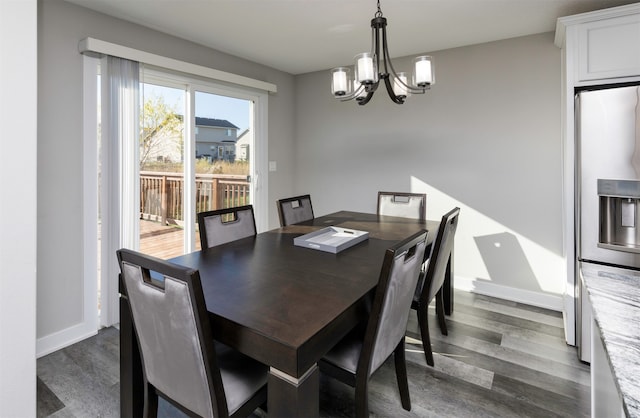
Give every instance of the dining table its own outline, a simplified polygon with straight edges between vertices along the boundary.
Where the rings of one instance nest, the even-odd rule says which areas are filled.
[[[313,417],[319,415],[319,378],[318,361],[358,323],[367,319],[367,307],[378,281],[385,251],[395,244],[423,229],[428,230],[427,244],[432,246],[441,221],[421,220],[347,211],[340,211],[304,222],[271,230],[214,247],[173,258],[171,262],[199,270],[205,300],[215,339],[269,366],[268,389],[268,415],[279,417]],[[134,417],[142,415],[144,389],[140,356],[126,295],[120,287],[120,353],[121,417]],[[295,245],[294,238],[331,226],[368,232],[368,239],[335,253]],[[446,281],[442,290],[445,298],[445,312],[450,314],[453,308],[452,259],[448,264]]]

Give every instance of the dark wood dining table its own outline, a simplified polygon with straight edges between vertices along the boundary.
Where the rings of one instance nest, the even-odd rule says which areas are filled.
[[[422,229],[428,229],[428,244],[435,239],[440,221],[423,221],[355,212],[341,211],[298,224],[272,230],[215,247],[173,258],[171,262],[199,269],[205,298],[216,339],[269,366],[268,393],[268,414],[272,416],[312,417],[319,415],[319,376],[317,361],[350,330],[367,316],[366,302],[377,284],[385,250]],[[121,376],[121,417],[141,416],[143,388],[141,364],[126,295],[122,295],[120,304]],[[369,232],[368,239],[336,254],[294,245],[294,238],[327,226],[335,226]],[[452,275],[449,267],[444,292],[447,313],[452,311]]]

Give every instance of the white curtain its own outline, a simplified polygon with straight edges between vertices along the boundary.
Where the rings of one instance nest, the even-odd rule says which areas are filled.
[[[102,162],[101,178],[102,262],[102,296],[103,310],[106,314],[101,315],[101,325],[109,326],[119,322],[118,307],[118,276],[119,270],[116,257],[116,249],[123,248],[138,249],[140,201],[139,184],[139,155],[140,63],[116,57],[108,56],[102,59],[102,110],[101,114]]]

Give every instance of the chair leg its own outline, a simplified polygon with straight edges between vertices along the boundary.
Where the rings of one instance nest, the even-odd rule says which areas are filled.
[[[369,418],[368,401],[368,376],[362,376],[361,378],[357,377],[356,379],[355,392],[356,418]]]
[[[444,301],[443,292],[441,288],[437,293],[435,297],[436,307],[436,314],[441,332],[444,335],[448,335],[447,327],[446,325],[445,318]]]
[[[410,411],[411,407],[410,395],[408,385],[405,356],[405,340],[404,336],[396,348],[395,347],[394,355],[396,374],[397,381],[401,398],[402,405],[405,410]]]
[[[145,386],[144,395],[145,395],[143,411],[143,416],[147,418],[157,418],[158,402],[158,395],[155,389],[151,384],[147,382]]]
[[[428,319],[427,317],[428,305],[422,303],[417,310],[418,321],[420,329],[422,340],[423,348],[427,364],[434,367],[434,362],[431,347],[429,333]]]

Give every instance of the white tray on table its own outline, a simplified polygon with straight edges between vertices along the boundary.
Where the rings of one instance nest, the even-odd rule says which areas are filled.
[[[342,228],[334,226],[330,226],[298,237],[294,238],[294,245],[318,250],[333,253],[338,253],[343,250],[368,239],[369,233],[364,231]]]

